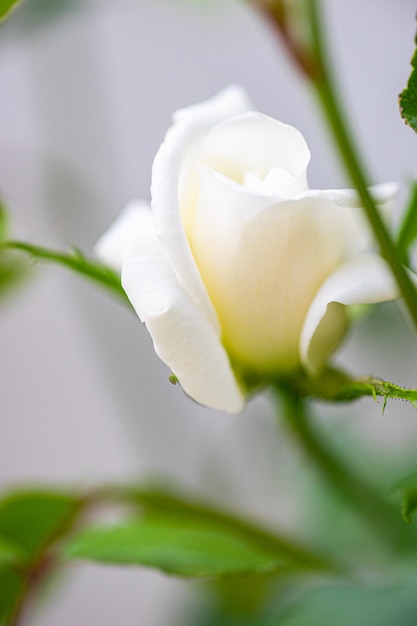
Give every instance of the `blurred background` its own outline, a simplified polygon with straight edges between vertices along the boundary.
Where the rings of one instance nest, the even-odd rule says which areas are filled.
[[[61,4],[50,0],[28,0],[0,29],[0,190],[13,219],[13,237],[63,250],[74,244],[87,253],[131,197],[148,198],[152,161],[175,109],[208,98],[231,82],[243,84],[258,109],[301,129],[313,153],[308,177],[313,188],[330,188],[346,186],[314,101],[266,24],[243,1],[163,0],[73,0]],[[0,488],[39,483],[86,487],[105,482],[165,475],[202,495],[261,520],[292,530],[299,505],[296,496],[309,488],[310,469],[277,421],[267,397],[252,400],[240,416],[228,416],[197,406],[167,380],[170,372],[155,356],[151,340],[137,319],[100,291],[58,267],[39,265],[30,279],[0,303]],[[406,84],[413,47],[415,6],[414,0],[323,0],[323,5],[343,99],[375,182],[395,180],[401,184],[400,201],[405,197],[408,182],[416,176],[417,139],[398,114],[397,96]],[[164,626],[185,623],[183,615],[192,608],[197,584],[186,583],[148,571],[73,565],[50,602],[40,609],[34,626],[67,626],[76,623]],[[408,405],[390,402],[383,416],[380,406],[367,399],[348,408],[318,407],[316,416],[331,437],[355,453],[363,448],[373,447],[375,458],[386,467],[398,457],[406,458],[417,446],[417,413]],[[363,318],[338,355],[338,360],[358,374],[372,374],[417,387],[415,341],[395,304],[381,307],[371,321]]]

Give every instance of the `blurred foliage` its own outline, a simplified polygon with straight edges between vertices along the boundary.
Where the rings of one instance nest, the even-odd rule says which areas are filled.
[[[278,559],[283,559],[288,563],[292,563],[295,568],[318,570],[339,569],[336,564],[310,551],[298,541],[296,542],[284,534],[271,531],[261,525],[250,521],[238,515],[219,509],[215,505],[206,503],[198,498],[186,495],[171,487],[152,487],[140,486],[127,489],[124,493],[129,502],[136,502],[142,509],[148,519],[167,517],[185,522],[192,521],[198,524],[208,525],[212,528],[228,532],[250,544],[263,553]]]
[[[29,490],[9,493],[0,502],[0,624],[16,615],[26,588],[40,579],[45,565],[43,558],[45,551],[49,544],[60,537],[67,529],[74,519],[79,509],[79,501],[75,498],[68,494],[55,491],[43,491]]]
[[[25,275],[26,266],[16,254],[10,251],[1,248],[7,238],[9,230],[9,220],[4,205],[0,202],[0,297],[8,293]]]
[[[26,561],[37,558],[46,543],[52,540],[73,514],[78,504],[78,500],[69,495],[60,492],[28,490],[9,494],[0,501],[0,538],[14,544],[19,547],[24,555]]]
[[[417,133],[417,51],[416,49],[411,61],[412,70],[408,81],[407,86],[399,96],[399,103],[401,115],[406,123]],[[417,37],[416,35],[415,43],[417,44]]]
[[[108,563],[147,566],[178,576],[206,579],[255,572],[275,571],[289,565],[284,556],[280,559],[272,558],[227,530],[222,530],[209,524],[172,518],[158,518],[119,526],[91,528],[76,535],[63,548],[64,554],[73,558],[78,558]]]
[[[10,14],[11,18],[7,28],[12,29],[21,29],[27,32],[47,26],[51,21],[64,17],[70,13],[87,7],[92,4],[90,0],[71,0],[67,1],[47,0],[27,0],[21,1],[17,4],[15,0],[16,5],[20,10]]]
[[[4,569],[8,569],[17,566],[24,561],[24,553],[18,545],[0,536],[0,571]]]
[[[409,523],[412,521],[413,515],[417,509],[417,473],[413,473],[408,475],[396,483],[393,488],[394,493],[398,496],[401,504],[401,512],[404,520]]]
[[[290,569],[294,571],[309,572],[316,570],[334,571],[336,567],[332,562],[318,555],[296,542],[247,521],[237,515],[231,515],[211,505],[204,504],[200,500],[182,496],[170,489],[138,487],[108,488],[97,492],[93,498],[112,500],[139,505],[145,515],[140,519],[134,516],[130,521],[110,527],[94,526],[73,535],[63,547],[64,555],[73,557],[119,564],[123,563],[148,566],[179,576],[202,578],[210,578],[253,573],[275,572]]]
[[[314,589],[297,597],[285,611],[277,617],[266,620],[263,626],[393,626],[397,624],[404,626],[414,626],[417,622],[417,607],[416,596],[417,588],[415,582],[411,582],[400,587],[385,587],[375,588],[368,586],[350,585],[340,586],[332,585],[319,589]]]
[[[19,4],[21,4],[20,0],[0,0],[0,22],[7,18],[13,10],[17,8]]]

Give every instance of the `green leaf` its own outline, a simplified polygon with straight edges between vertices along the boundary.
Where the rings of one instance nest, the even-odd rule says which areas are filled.
[[[2,626],[9,623],[8,621],[12,614],[15,606],[19,599],[23,583],[22,578],[13,570],[0,570],[0,625]]]
[[[273,559],[284,559],[301,569],[314,570],[336,571],[340,572],[340,565],[325,556],[321,555],[281,533],[272,532],[261,526],[241,517],[219,509],[198,499],[181,494],[171,488],[155,487],[142,487],[135,486],[110,489],[111,492],[123,501],[139,504],[145,511],[148,519],[165,517],[184,523],[196,523],[215,530],[228,533],[250,545],[257,550]]]
[[[404,520],[408,523],[412,522],[412,517],[417,509],[417,472],[406,476],[396,483],[393,487],[393,491],[400,501],[401,505],[401,513]]]
[[[20,2],[20,0],[0,0],[0,22],[6,19],[6,18],[13,9],[17,8],[17,6]]]
[[[408,265],[408,252],[411,246],[417,238],[417,182],[413,181],[407,206],[398,232],[397,243],[398,250],[404,263]]]
[[[84,276],[103,287],[114,296],[131,306],[122,287],[119,274],[107,266],[93,259],[88,259],[79,249],[74,249],[73,254],[68,254],[23,242],[11,241],[6,241],[0,247],[6,250],[15,250],[27,253],[36,260],[48,261],[65,267]]]
[[[286,611],[276,619],[265,620],[265,626],[391,626],[399,624],[403,626],[415,626],[417,620],[416,585],[407,584],[400,587],[377,588],[361,587],[352,585],[340,586],[331,585],[325,588],[311,590],[296,599]]]
[[[399,98],[400,113],[406,123],[417,133],[417,51],[416,49],[411,61],[412,70],[406,87],[400,95]],[[417,36],[414,41],[417,45]]]
[[[349,402],[357,400],[362,397],[370,396],[376,401],[378,396],[383,398],[383,409],[384,411],[387,399],[397,399],[406,400],[416,407],[417,405],[417,389],[404,388],[391,382],[372,377],[366,377],[358,379],[353,379],[346,373],[341,370],[329,367],[325,370],[316,378],[300,377],[292,383],[297,391],[303,395],[318,400],[337,403],[342,402]]]
[[[44,547],[62,533],[78,511],[79,501],[70,495],[56,492],[36,491],[24,491],[10,494],[0,501],[0,535],[1,539],[17,546],[26,557],[26,563],[34,560]]]
[[[76,519],[83,501],[68,494],[52,491],[30,491],[11,492],[0,501],[0,626],[8,622],[33,582],[39,583],[42,575],[43,560],[50,545],[68,531]]]
[[[25,561],[26,557],[24,553],[20,547],[14,543],[5,538],[0,535],[0,571],[7,569],[18,567],[22,563]]]
[[[167,573],[183,577],[204,578],[212,578],[257,572],[261,573],[276,571],[290,564],[286,558],[272,558],[226,530],[195,522],[187,522],[176,519],[155,519],[120,526],[95,528],[80,533],[69,541],[64,548],[64,554],[73,558],[80,558],[112,564],[120,564],[152,567]]]

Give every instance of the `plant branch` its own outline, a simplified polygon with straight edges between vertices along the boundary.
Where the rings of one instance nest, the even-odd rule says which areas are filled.
[[[89,279],[105,288],[105,289],[124,303],[130,306],[127,296],[121,285],[120,275],[111,268],[94,259],[88,258],[78,249],[74,248],[73,253],[66,253],[50,249],[25,242],[15,241],[5,241],[0,243],[0,250],[12,250],[25,253],[36,260],[51,262],[65,267]]]

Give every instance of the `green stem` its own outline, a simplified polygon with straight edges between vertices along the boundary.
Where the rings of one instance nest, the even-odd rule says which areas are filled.
[[[121,286],[120,275],[111,268],[94,259],[88,258],[78,249],[74,249],[72,253],[67,253],[39,246],[25,242],[17,241],[5,241],[0,243],[0,250],[9,250],[22,252],[27,254],[35,260],[45,261],[63,266],[72,271],[77,273],[102,286],[110,293],[124,303],[131,307],[126,294]]]
[[[309,0],[308,5],[310,9],[310,20],[313,38],[313,54],[321,71],[314,73],[310,76],[323,109],[334,140],[346,170],[361,199],[364,209],[377,241],[382,255],[389,264],[406,304],[411,317],[417,328],[417,292],[408,274],[403,265],[393,240],[385,226],[375,202],[368,189],[368,177],[364,174],[366,170],[352,139],[352,134],[348,129],[348,124],[337,94],[337,90],[328,65],[329,56],[326,52],[321,24],[322,20],[319,13],[318,0]]]
[[[288,386],[276,386],[275,390],[284,409],[284,420],[299,444],[333,490],[359,513],[375,533],[379,533],[384,543],[389,547],[398,547],[403,538],[403,525],[395,511],[380,495],[375,488],[349,469],[323,441],[323,437],[318,434],[311,425],[306,406],[306,402],[302,396]]]

